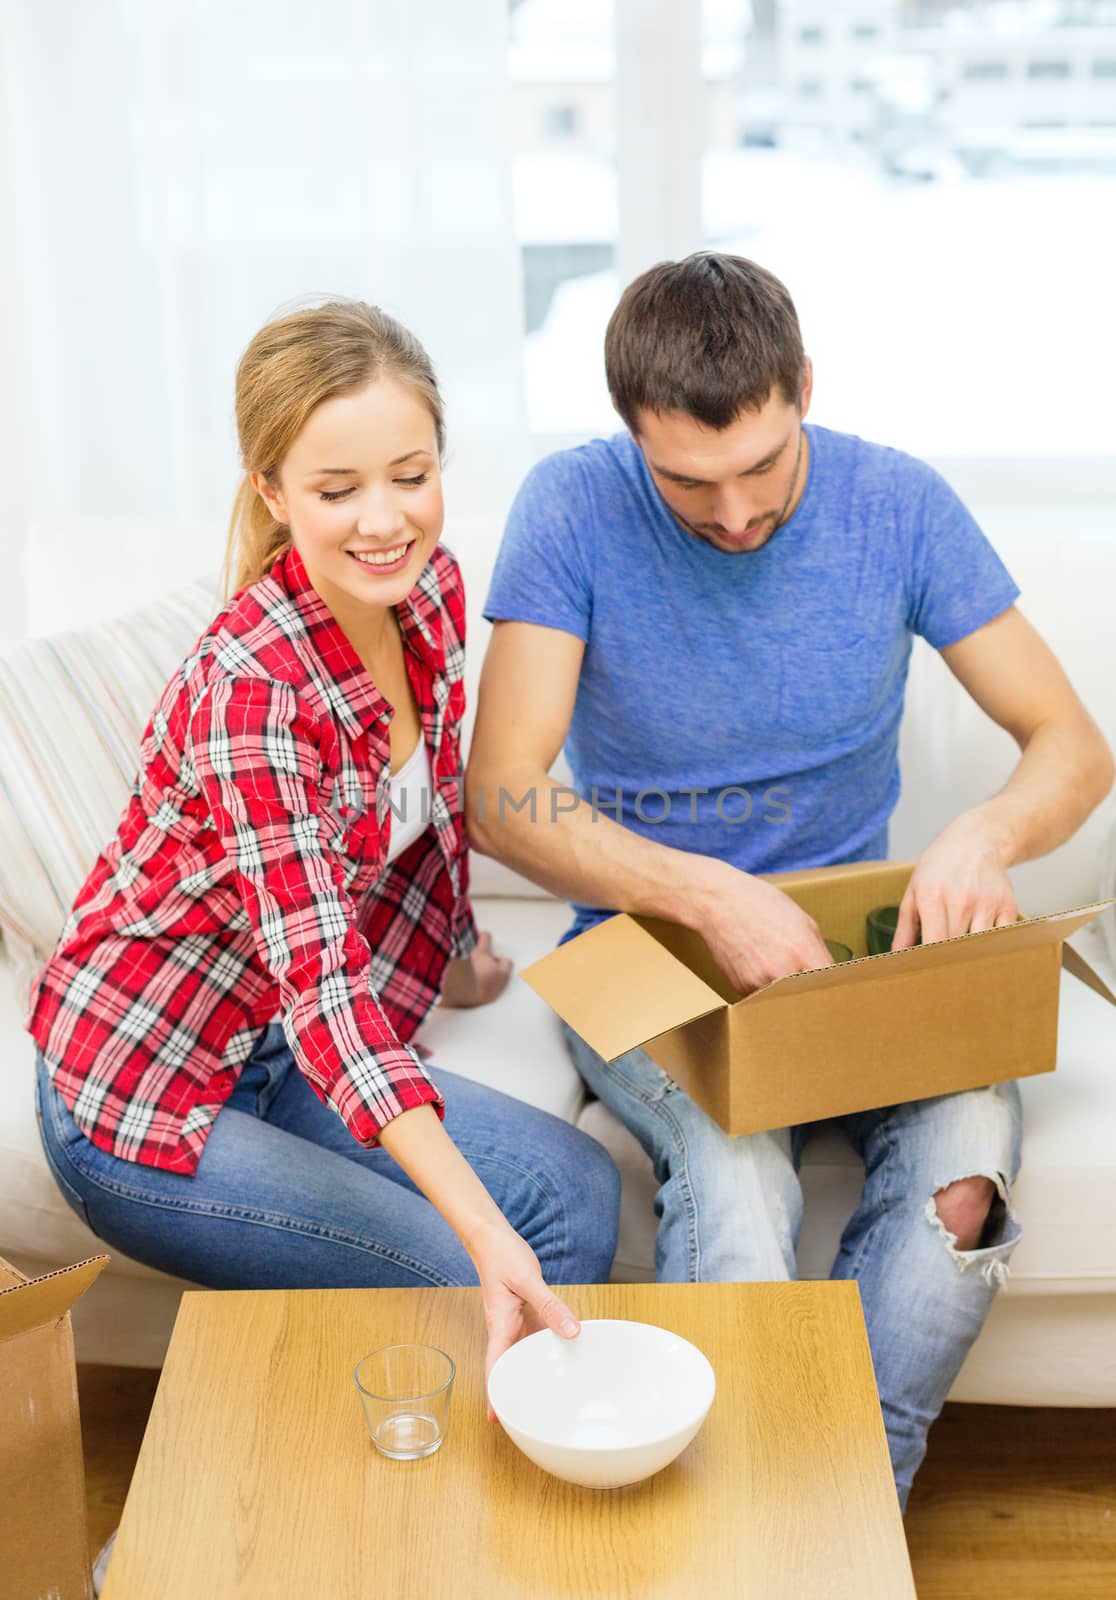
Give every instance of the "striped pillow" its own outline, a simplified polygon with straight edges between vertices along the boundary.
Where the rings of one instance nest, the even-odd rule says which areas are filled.
[[[221,601],[212,581],[199,581],[118,620],[50,637],[21,639],[0,649],[0,926],[6,957],[24,972],[49,957],[76,895],[98,855],[115,833],[137,770],[140,741],[162,689],[218,611]]]

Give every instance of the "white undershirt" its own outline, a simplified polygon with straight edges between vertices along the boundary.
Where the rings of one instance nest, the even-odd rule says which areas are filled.
[[[421,735],[416,749],[400,769],[391,775],[391,835],[387,858],[390,863],[430,825],[432,779],[428,752],[424,739]]]
[[[416,749],[400,769],[391,775],[391,836],[386,862],[391,862],[430,825],[431,791],[431,769],[425,739],[421,735]],[[282,1023],[282,1013],[277,1013],[272,1020],[276,1023]]]

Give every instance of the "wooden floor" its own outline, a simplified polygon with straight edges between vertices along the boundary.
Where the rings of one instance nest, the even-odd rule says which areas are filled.
[[[1014,1408],[950,1405],[932,1431],[928,1455],[911,1498],[906,1525],[919,1600],[1112,1600],[1116,1595],[1116,1411]],[[154,1371],[79,1365],[78,1375],[86,1465],[91,1546],[95,1554],[118,1522],[158,1379]]]

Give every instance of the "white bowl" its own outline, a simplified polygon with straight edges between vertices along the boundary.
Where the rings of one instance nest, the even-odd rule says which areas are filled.
[[[549,1331],[537,1332],[509,1348],[496,1362],[488,1378],[489,1402],[510,1438],[535,1463],[556,1476],[588,1487],[610,1488],[641,1481],[673,1461],[697,1433],[713,1401],[717,1381],[709,1361],[692,1343],[665,1329],[638,1322],[602,1319],[585,1321],[576,1339],[564,1340]]]

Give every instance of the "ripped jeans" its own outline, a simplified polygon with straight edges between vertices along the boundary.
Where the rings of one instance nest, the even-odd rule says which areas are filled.
[[[866,1166],[862,1199],[845,1227],[830,1277],[858,1281],[897,1490],[904,1509],[916,1470],[925,1455],[927,1434],[986,1316],[1022,1231],[1010,1208],[1010,1189],[1018,1173],[1022,1128],[1020,1096],[1015,1082],[986,1087],[836,1118]],[[660,1282],[773,1281],[796,1277],[795,1249],[804,1206],[797,1168],[814,1124],[733,1138],[727,1134],[639,1048],[606,1063],[567,1025],[563,1025],[572,1059],[590,1090],[629,1128],[652,1159],[658,1183],[656,1277]],[[978,1249],[961,1252],[937,1215],[935,1196],[954,1181],[973,1176],[989,1177],[997,1190]]]

